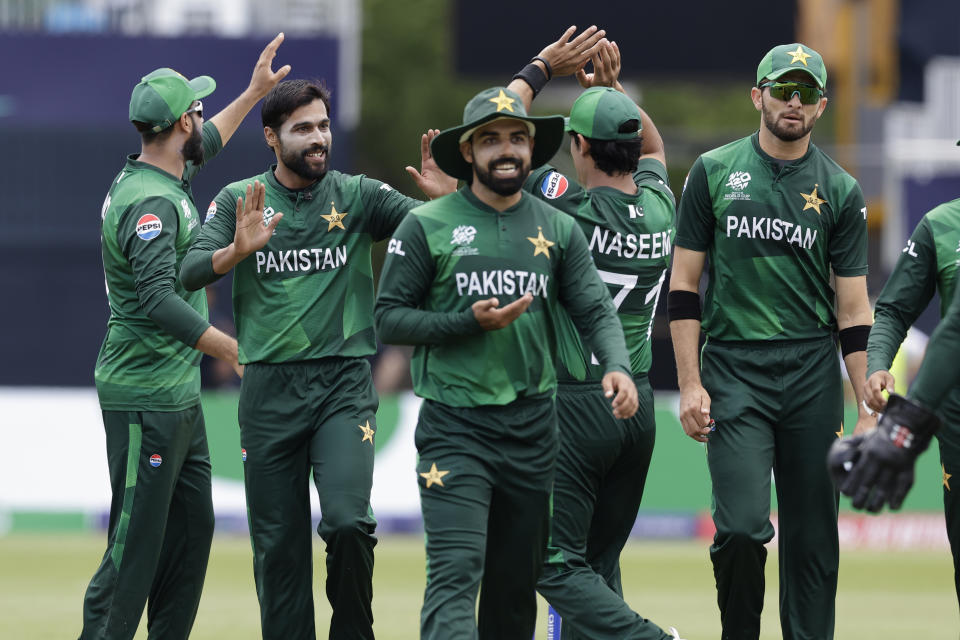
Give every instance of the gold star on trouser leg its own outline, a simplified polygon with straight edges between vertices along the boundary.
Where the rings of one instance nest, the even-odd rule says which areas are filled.
[[[369,441],[372,445],[374,442],[373,437],[375,432],[370,426],[369,420],[367,420],[365,425],[358,425],[358,428],[363,432],[363,436],[361,442]]]
[[[430,488],[434,484],[436,484],[443,488],[444,484],[442,478],[451,472],[448,470],[438,470],[436,463],[432,463],[430,471],[418,474],[426,480],[426,488]]]
[[[952,474],[946,472],[944,464],[942,466],[943,479],[942,481],[945,488],[950,492],[951,488],[949,482],[950,478],[952,478]]]

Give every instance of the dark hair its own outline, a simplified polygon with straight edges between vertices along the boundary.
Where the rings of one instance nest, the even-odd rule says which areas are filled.
[[[590,145],[589,153],[597,168],[607,174],[613,176],[632,172],[636,169],[643,145],[641,134],[634,138],[619,140],[602,140],[584,137]],[[622,133],[637,131],[640,127],[640,120],[633,119],[625,122],[617,130]],[[570,132],[579,149],[579,141],[575,133]]]
[[[151,131],[154,125],[138,121],[131,122],[140,134],[143,144],[151,144],[157,142],[161,142],[168,138],[174,130],[174,126],[172,125],[158,132]]]
[[[277,131],[295,110],[318,99],[322,101],[329,117],[330,113],[330,91],[322,81],[297,79],[282,81],[273,88],[264,98],[261,113],[262,125]]]

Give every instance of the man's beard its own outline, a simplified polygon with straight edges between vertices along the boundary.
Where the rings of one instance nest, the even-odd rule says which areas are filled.
[[[524,164],[517,158],[502,157],[488,163],[485,169],[479,165],[475,165],[475,170],[478,180],[485,186],[498,195],[506,197],[511,196],[519,192],[525,180],[530,172],[530,163]],[[493,171],[493,167],[506,160],[513,160],[520,168],[516,177],[506,178],[499,178],[494,176]]]
[[[797,129],[792,129],[785,125],[782,120],[775,120],[773,114],[767,108],[765,102],[762,102],[762,114],[763,120],[768,130],[777,138],[785,142],[792,142],[802,138],[811,132],[814,127],[816,121],[816,117],[812,117],[808,123],[804,123]],[[806,118],[805,114],[801,112],[801,117]]]
[[[181,152],[186,162],[191,162],[195,165],[199,165],[203,163],[203,142],[200,127],[194,127],[193,131],[182,147]]]
[[[283,164],[294,173],[304,179],[314,181],[323,178],[327,172],[328,164],[330,156],[329,147],[326,145],[314,145],[309,148],[302,151],[297,151],[286,148],[280,141],[280,158]],[[325,154],[320,168],[312,168],[308,163],[306,156],[319,151],[323,151]]]

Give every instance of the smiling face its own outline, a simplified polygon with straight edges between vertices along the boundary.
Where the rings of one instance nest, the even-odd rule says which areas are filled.
[[[466,160],[473,165],[474,179],[498,196],[507,197],[518,193],[530,171],[533,141],[525,121],[504,118],[496,120],[474,131],[470,139],[461,143],[461,152]]]
[[[763,126],[774,136],[784,142],[791,142],[803,139],[810,134],[817,120],[825,109],[827,98],[822,97],[814,104],[802,104],[796,94],[786,101],[780,100],[771,96],[768,88],[761,89],[753,88],[752,97],[755,107],[761,112]],[[810,84],[812,80],[810,75],[801,71],[791,71],[777,79],[777,82],[798,82]]]
[[[280,179],[286,186],[296,188],[307,186],[326,175],[332,136],[330,130],[330,120],[323,102],[318,99],[300,107],[293,111],[280,127],[278,132],[269,127],[264,128],[267,142],[275,150],[278,160],[278,171],[289,177],[295,184],[288,184],[286,180]]]

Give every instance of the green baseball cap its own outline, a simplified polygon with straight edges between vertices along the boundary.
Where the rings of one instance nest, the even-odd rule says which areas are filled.
[[[212,93],[216,87],[214,79],[208,76],[201,76],[189,80],[171,68],[160,68],[143,77],[140,83],[134,87],[129,107],[129,121],[143,122],[151,126],[151,131],[158,132],[170,127],[189,108],[192,103]]]
[[[565,120],[565,131],[578,133],[586,137],[601,140],[620,140],[633,139],[640,135],[641,126],[640,122],[641,118],[637,105],[625,94],[610,87],[592,87],[583,92],[575,101],[571,110],[570,117]]]
[[[798,43],[775,46],[762,59],[757,70],[757,87],[765,77],[768,80],[775,80],[789,71],[798,70],[806,72],[817,84],[821,89],[825,88],[827,80],[827,72],[822,58],[819,53]]]
[[[471,180],[473,173],[472,165],[464,159],[460,151],[460,143],[468,139],[476,129],[497,119],[516,119],[526,122],[528,130],[535,139],[531,160],[531,168],[539,167],[549,161],[561,146],[564,129],[564,118],[560,115],[536,117],[527,115],[523,102],[517,94],[503,87],[492,87],[479,93],[468,102],[464,110],[462,125],[442,131],[430,143],[431,152],[439,168],[449,175],[464,180]]]

